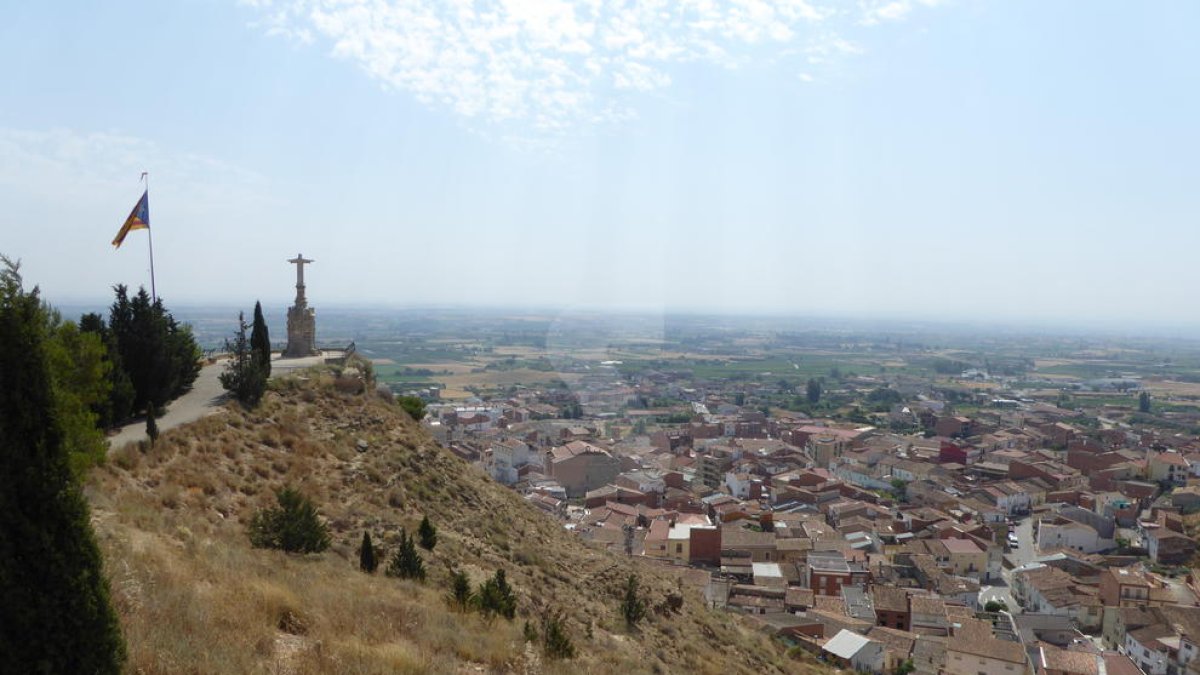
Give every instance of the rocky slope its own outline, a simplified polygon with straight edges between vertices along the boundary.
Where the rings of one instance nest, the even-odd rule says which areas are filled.
[[[109,463],[93,472],[87,491],[129,647],[131,672],[414,672],[729,673],[818,672],[814,666],[789,659],[776,645],[731,615],[706,609],[698,592],[684,586],[674,571],[588,547],[513,493],[438,446],[399,408],[375,397],[339,392],[327,373],[278,381],[259,408],[248,412],[232,403],[221,413],[164,434],[153,449],[130,447],[114,452]],[[274,491],[287,484],[312,497],[329,523],[334,543],[324,554],[301,556],[251,548],[245,528],[255,510],[274,503]],[[425,555],[429,578],[423,585],[357,571],[357,546],[365,530],[386,549],[394,550],[402,527],[413,533],[424,514],[439,527],[439,545]],[[518,596],[518,617],[512,622],[453,611],[445,600],[451,569],[465,569],[476,584],[503,567]],[[639,575],[650,604],[659,604],[671,593],[684,593],[681,612],[654,613],[634,631],[627,630],[617,610],[622,580],[631,572]],[[547,612],[561,612],[579,655],[571,661],[552,661],[522,637],[526,619],[536,626]]]

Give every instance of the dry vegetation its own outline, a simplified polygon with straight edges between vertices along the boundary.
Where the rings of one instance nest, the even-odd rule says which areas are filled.
[[[698,593],[686,588],[682,614],[650,617],[637,632],[628,632],[616,610],[623,576],[636,570],[653,605],[681,587],[673,572],[588,547],[525,502],[441,448],[399,409],[378,399],[337,392],[326,376],[278,381],[257,410],[248,412],[232,405],[220,414],[164,434],[154,449],[124,448],[93,474],[87,491],[129,647],[131,672],[310,673],[476,672],[617,673],[652,672],[737,673],[806,672],[813,667],[787,659],[777,646],[730,615],[706,610]],[[250,548],[245,527],[254,511],[273,502],[273,491],[289,483],[316,500],[330,526],[334,547],[322,555],[298,556]],[[423,586],[357,570],[357,545],[365,529],[388,551],[395,546],[402,526],[412,532],[424,513],[440,528],[436,551],[423,553],[431,576]],[[479,615],[453,612],[444,598],[451,568],[465,568],[476,583],[502,566],[518,594],[518,620],[485,622]],[[521,638],[525,618],[536,624],[547,609],[565,612],[567,629],[581,655],[571,662],[548,662]]]

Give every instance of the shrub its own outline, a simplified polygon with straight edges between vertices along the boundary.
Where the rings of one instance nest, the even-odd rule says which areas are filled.
[[[311,501],[292,488],[286,487],[276,493],[279,508],[268,508],[254,514],[250,526],[250,540],[255,547],[280,549],[289,552],[307,553],[324,551],[330,546],[330,538],[327,527],[321,522],[316,508]]]
[[[639,584],[636,575],[630,574],[626,582],[624,593],[620,606],[621,613],[625,620],[628,627],[632,628],[646,616],[646,601],[639,596]]]
[[[470,582],[465,572],[460,570],[452,573],[451,580],[450,603],[460,611],[464,611],[470,607],[475,601],[475,594],[471,591]]]
[[[543,650],[547,657],[553,659],[569,659],[575,656],[575,648],[564,629],[561,614],[550,612],[543,617],[542,628],[544,639]]]
[[[401,396],[396,399],[397,403],[416,421],[420,422],[425,417],[426,407],[424,400],[416,396]]]
[[[515,617],[516,605],[516,599],[511,587],[507,582],[505,572],[502,568],[495,572],[494,576],[486,581],[481,585],[477,595],[477,601],[481,610],[488,616],[499,615],[510,620]]]
[[[437,530],[431,523],[427,515],[423,517],[418,529],[418,533],[420,540],[420,546],[425,549],[432,551],[437,542]]]

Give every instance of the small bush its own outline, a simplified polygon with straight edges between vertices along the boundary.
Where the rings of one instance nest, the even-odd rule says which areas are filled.
[[[276,493],[279,508],[267,508],[255,514],[252,519],[249,533],[252,545],[256,547],[279,549],[290,552],[309,553],[325,551],[330,545],[330,536],[327,527],[321,521],[313,502],[292,488],[286,487]]]
[[[423,399],[415,396],[401,396],[395,400],[415,421],[419,422],[424,419],[426,411],[426,405]]]
[[[542,632],[544,639],[543,649],[546,656],[551,659],[572,659],[575,655],[576,649],[564,630],[562,617],[559,613],[549,612],[543,617]]]
[[[419,525],[418,532],[421,547],[427,550],[432,551],[437,542],[437,531],[430,521],[426,514]]]

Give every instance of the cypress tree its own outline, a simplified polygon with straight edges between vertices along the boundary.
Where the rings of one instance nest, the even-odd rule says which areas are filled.
[[[378,560],[369,533],[364,532],[362,542],[360,548],[360,570],[370,574],[374,573],[378,566]]]
[[[271,349],[268,328],[264,318],[260,302],[256,301],[252,326],[250,341],[252,349],[259,359],[259,365],[268,378],[271,371]]]
[[[418,534],[420,538],[420,544],[422,548],[432,551],[437,542],[437,531],[430,521],[427,515],[423,517],[418,529]]]
[[[413,538],[409,537],[405,530],[401,530],[401,542],[386,571],[386,575],[406,579],[414,579],[420,581],[425,581],[426,573],[422,559],[415,546]]]
[[[225,371],[219,375],[220,384],[243,404],[254,408],[265,393],[267,384],[267,374],[262,365],[261,359],[247,338],[246,332],[247,326],[243,314],[239,313],[239,327],[232,341],[226,340],[226,349],[230,354],[230,359]]]
[[[451,604],[461,611],[465,610],[473,604],[475,596],[471,589],[469,579],[464,571],[458,570],[453,573],[451,577],[451,585],[450,600]]]
[[[623,598],[620,607],[621,612],[629,628],[635,627],[646,615],[646,603],[639,593],[639,583],[637,577],[631,573],[627,579]]]
[[[0,577],[0,596],[3,600],[3,618],[0,622],[0,653],[4,670],[14,672],[119,673],[126,654],[102,569],[102,559],[90,526],[87,504],[71,476],[46,361],[44,320],[37,290],[24,292],[17,265],[0,256],[0,467]]]

